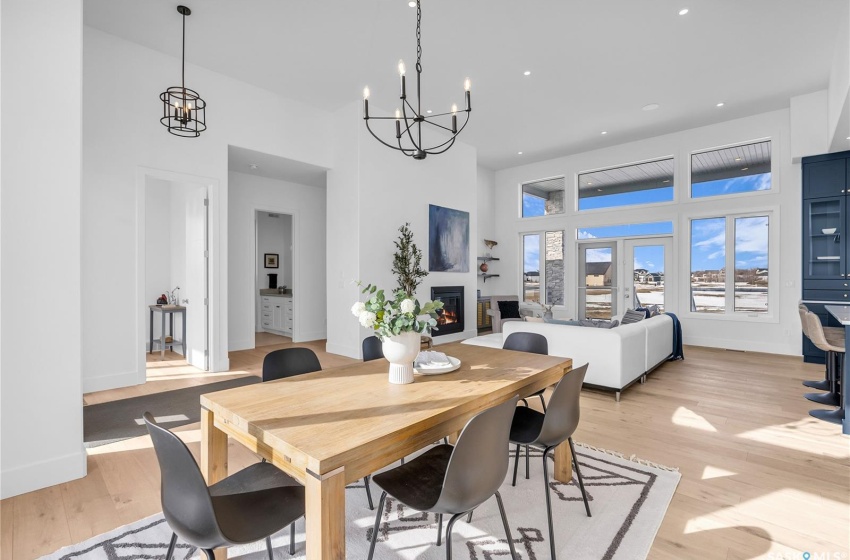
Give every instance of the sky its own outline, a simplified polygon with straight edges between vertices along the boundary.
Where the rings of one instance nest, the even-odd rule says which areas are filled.
[[[724,218],[710,218],[692,221],[692,232],[691,271],[716,270],[725,267],[725,241],[726,227]],[[735,252],[734,259],[736,268],[768,268],[768,217],[735,218]],[[766,190],[771,188],[771,174],[767,173],[692,184],[692,194],[693,198]],[[673,199],[673,187],[586,198],[579,200],[580,210],[669,201]],[[659,234],[672,234],[672,222],[654,222],[656,223],[630,224],[578,229],[578,239],[625,237],[637,237]],[[663,246],[649,246],[636,249],[634,266],[653,272],[663,272],[664,263]],[[540,235],[525,235],[524,240],[524,271],[539,271],[540,265],[539,255]],[[523,199],[523,216],[542,216],[545,212],[543,199],[525,195]],[[587,255],[587,262],[603,262],[611,259],[607,253],[589,249]]]

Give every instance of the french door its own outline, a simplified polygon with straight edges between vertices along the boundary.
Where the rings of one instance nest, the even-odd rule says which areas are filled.
[[[606,242],[579,243],[579,259],[578,308],[580,318],[599,319],[610,319],[618,314],[618,284],[617,249],[618,241]]]
[[[673,300],[672,289],[674,276],[672,266],[672,237],[656,237],[658,238],[626,239],[622,241],[624,249],[623,286],[623,309],[642,307],[649,305],[657,305],[662,312]]]

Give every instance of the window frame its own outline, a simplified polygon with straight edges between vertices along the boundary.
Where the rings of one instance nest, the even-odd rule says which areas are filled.
[[[521,223],[527,220],[537,220],[550,218],[562,217],[568,214],[567,209],[567,177],[564,173],[542,178],[523,181],[518,184],[518,201],[517,208],[518,212],[517,216]],[[523,187],[528,184],[548,181],[562,179],[564,182],[564,207],[561,213],[545,214],[538,216],[523,216],[523,202],[524,192]]]
[[[565,228],[545,228],[540,230],[523,231],[519,233],[519,291],[519,301],[522,308],[534,309],[539,305],[549,305],[547,299],[545,262],[546,234],[560,232],[562,236],[564,271],[564,292],[561,299],[563,303],[553,305],[553,309],[565,309],[567,304],[567,244],[569,239]],[[539,236],[539,254],[540,294],[539,302],[528,302],[524,299],[525,295],[525,272],[524,268],[525,242],[525,236],[535,235]]]
[[[682,201],[686,203],[703,203],[716,200],[731,200],[756,196],[763,196],[780,193],[779,166],[774,155],[774,149],[776,145],[776,138],[771,136],[720,145],[712,147],[693,150],[688,152],[687,163],[687,174],[686,195]],[[771,142],[771,159],[770,163],[771,183],[771,188],[767,190],[759,190],[700,197],[693,197],[693,187],[692,178],[693,174],[692,165],[694,155],[731,148],[761,143],[767,141]]]
[[[630,162],[579,171],[574,174],[574,203],[573,210],[576,215],[589,215],[600,213],[620,212],[626,210],[666,207],[679,203],[678,186],[679,165],[675,153],[661,156],[648,158]],[[579,185],[581,175],[587,174],[656,162],[671,160],[673,167],[673,175],[672,186],[673,197],[670,201],[655,202],[643,204],[633,204],[609,207],[580,210]]]
[[[780,210],[778,206],[767,206],[756,209],[736,212],[708,211],[683,215],[682,231],[688,233],[684,241],[685,249],[685,270],[688,289],[683,291],[683,305],[680,306],[681,316],[688,319],[768,323],[779,324],[779,286],[780,254],[779,250]],[[767,217],[769,230],[768,235],[768,270],[774,269],[775,273],[768,273],[768,313],[755,313],[744,311],[735,311],[735,219]],[[706,313],[691,310],[692,280],[692,221],[713,218],[725,218],[725,267],[727,272],[725,282],[725,308],[723,313]]]

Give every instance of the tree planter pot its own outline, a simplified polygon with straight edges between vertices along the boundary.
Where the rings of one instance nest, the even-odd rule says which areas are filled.
[[[420,334],[415,331],[407,332],[388,338],[382,342],[382,348],[384,356],[390,363],[389,374],[389,382],[395,384],[406,384],[413,383],[414,379],[413,370],[413,363],[419,352],[420,348]]]

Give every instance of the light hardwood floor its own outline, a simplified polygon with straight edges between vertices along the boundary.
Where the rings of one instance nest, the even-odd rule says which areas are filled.
[[[840,435],[840,427],[815,421],[806,412],[814,406],[802,397],[801,379],[821,377],[822,368],[791,357],[686,347],[686,361],[669,362],[650,375],[647,383],[629,388],[617,404],[609,393],[585,391],[582,396],[582,419],[575,440],[680,469],[682,479],[651,550],[650,559],[704,559],[782,558],[800,558],[806,550],[815,558],[850,558],[850,438]],[[147,436],[96,448],[89,453],[87,477],[0,502],[0,556],[5,560],[30,559],[160,511],[158,466]],[[102,402],[244,375],[259,375],[263,355],[286,344],[231,353],[231,371],[224,375],[201,374],[171,354],[167,361],[149,360],[149,382],[142,386],[86,395],[86,403]],[[230,443],[230,464],[233,471],[256,460],[241,445]],[[324,343],[310,343],[326,369],[352,361],[323,352]],[[177,430],[197,454],[200,434],[197,423]]]

